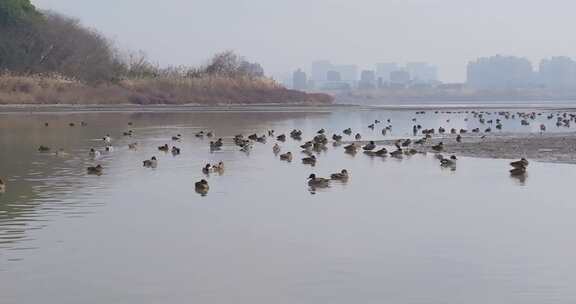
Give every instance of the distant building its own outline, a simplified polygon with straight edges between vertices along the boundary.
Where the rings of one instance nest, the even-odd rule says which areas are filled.
[[[570,58],[566,57],[553,57],[549,59],[545,59],[540,62],[538,77],[540,83],[547,88],[556,89],[565,89],[576,88],[576,62]]]
[[[437,67],[432,66],[425,62],[411,62],[406,64],[406,69],[410,75],[411,81],[415,84],[430,84],[434,83],[438,81],[438,75]]]
[[[392,62],[390,63],[380,63],[376,64],[376,77],[382,79],[382,83],[386,83],[390,82],[390,74],[395,71],[399,70],[397,63]]]
[[[467,71],[467,85],[473,88],[484,89],[495,89],[518,88],[530,87],[535,85],[535,75],[531,63],[527,59],[511,56],[504,56],[498,55],[490,57],[480,58],[475,61],[468,64]]]
[[[390,73],[390,83],[394,85],[405,85],[409,84],[410,80],[410,75],[408,71],[404,70],[398,70]]]
[[[306,73],[304,72],[300,69],[294,71],[293,75],[292,84],[293,89],[298,90],[307,90],[308,88],[308,81]]]
[[[361,89],[371,89],[376,87],[376,75],[375,71],[369,70],[363,70],[361,73],[360,80],[357,86]]]
[[[355,85],[358,80],[358,70],[357,66],[353,65],[335,65],[328,61],[325,60],[321,61],[316,61],[312,63],[311,70],[312,71],[310,80],[311,78],[319,88],[324,87],[327,82],[335,82],[336,73],[338,73],[338,78],[337,82],[343,82],[350,86]],[[332,78],[328,79],[330,74]],[[332,84],[331,87],[335,87]]]
[[[320,61],[316,61],[312,63],[311,70],[311,79],[317,83],[322,83],[326,81],[327,81],[327,75],[328,71],[332,70],[332,65],[330,61],[322,60]]]
[[[329,82],[339,82],[342,80],[340,72],[331,70],[327,72],[326,76],[326,80]]]
[[[332,68],[333,71],[338,71],[341,77],[341,81],[348,83],[350,85],[354,85],[358,80],[358,67],[355,65],[334,65]]]

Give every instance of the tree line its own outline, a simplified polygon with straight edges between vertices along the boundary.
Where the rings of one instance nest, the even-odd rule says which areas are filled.
[[[91,84],[104,83],[116,83],[124,79],[162,78],[171,77],[196,78],[214,75],[233,78],[237,77],[264,78],[264,71],[259,64],[250,62],[230,51],[217,54],[202,67],[190,67],[184,66],[163,68],[151,63],[140,53],[125,53],[118,51],[112,42],[97,31],[83,26],[78,20],[53,12],[38,11],[28,0],[0,0],[0,70],[23,75],[55,74]]]

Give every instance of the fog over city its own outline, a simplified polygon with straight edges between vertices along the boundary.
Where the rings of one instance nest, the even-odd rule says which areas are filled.
[[[526,57],[536,68],[541,59],[556,56],[576,56],[576,41],[567,35],[569,30],[576,27],[576,20],[572,15],[576,8],[576,3],[568,0],[534,1],[512,0],[356,0],[301,0],[281,1],[259,0],[170,0],[160,1],[124,0],[33,0],[34,4],[40,8],[53,10],[79,18],[85,25],[96,28],[119,43],[122,48],[144,50],[151,59],[162,65],[200,64],[216,52],[229,49],[234,50],[251,60],[260,62],[268,73],[278,78],[287,77],[298,67],[309,73],[311,63],[318,60],[329,60],[334,63],[358,65],[359,69],[374,69],[377,62],[397,62],[402,65],[408,62],[427,62],[438,67],[438,78],[445,82],[465,82],[467,63],[477,58],[499,54]]]

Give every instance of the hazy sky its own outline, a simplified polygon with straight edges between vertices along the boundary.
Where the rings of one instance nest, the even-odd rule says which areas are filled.
[[[150,58],[162,64],[201,64],[215,52],[232,49],[252,60],[260,62],[269,74],[279,76],[299,67],[308,70],[311,60],[328,59],[336,63],[356,63],[362,68],[372,68],[375,62],[388,62],[427,61],[439,66],[441,81],[464,81],[466,62],[476,57],[496,54],[521,55],[536,62],[542,58],[557,55],[576,56],[576,39],[572,33],[576,26],[576,1],[571,0],[308,0],[49,0],[31,0],[40,8],[53,10],[77,17],[86,25],[96,28],[119,43],[122,48],[146,51]]]

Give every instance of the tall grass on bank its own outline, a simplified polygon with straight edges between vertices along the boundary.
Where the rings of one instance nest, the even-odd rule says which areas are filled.
[[[166,76],[126,80],[122,80],[114,84],[106,83],[95,85],[88,85],[76,80],[63,77],[55,74],[24,76],[8,73],[0,74],[0,104],[159,104],[195,104],[212,105],[233,103],[240,104],[269,103],[305,103],[322,104],[331,102],[331,97],[321,94],[312,94],[286,89],[269,79],[265,78],[215,76],[190,77],[172,77]]]

